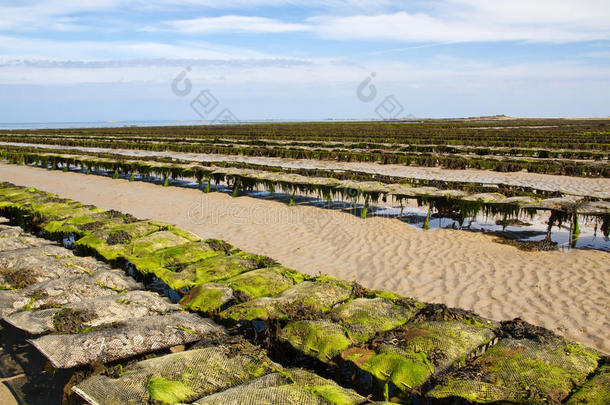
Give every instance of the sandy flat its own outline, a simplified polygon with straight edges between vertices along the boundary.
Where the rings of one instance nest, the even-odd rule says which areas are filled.
[[[55,172],[37,168],[0,164],[0,180],[35,187],[86,203],[130,213],[141,218],[149,218],[169,222],[206,237],[221,238],[245,250],[272,257],[287,266],[309,274],[323,273],[358,282],[369,288],[383,288],[430,302],[439,302],[476,311],[484,316],[500,320],[519,317],[610,353],[610,257],[607,252],[578,250],[568,252],[532,253],[495,243],[489,235],[450,230],[422,231],[395,219],[376,217],[363,220],[347,213],[308,206],[288,207],[284,202],[248,197],[231,198],[223,193],[204,194],[197,190],[173,187],[164,188],[156,185],[73,173]]]
[[[610,178],[589,178],[520,172],[504,173],[486,170],[476,170],[472,169],[460,170],[387,164],[387,165],[365,162],[342,162],[304,159],[289,159],[265,157],[213,154],[208,154],[116,149],[62,146],[63,149],[122,154],[128,156],[160,156],[196,162],[220,162],[224,161],[241,162],[290,168],[299,168],[337,170],[351,170],[397,177],[464,182],[476,182],[502,184],[514,186],[529,187],[550,191],[557,191],[568,194],[594,196],[600,198],[610,198]],[[0,145],[29,146],[35,146],[41,148],[59,148],[55,145],[27,144],[0,142]]]

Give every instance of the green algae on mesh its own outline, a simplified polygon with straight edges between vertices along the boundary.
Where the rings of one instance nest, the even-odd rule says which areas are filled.
[[[284,320],[290,319],[289,308],[296,306],[302,306],[318,312],[327,312],[334,306],[349,299],[351,295],[352,289],[345,286],[344,283],[338,283],[333,280],[328,280],[323,282],[317,281],[305,281],[294,286],[273,297],[264,297],[249,301],[232,307],[220,313],[221,318],[226,319],[231,319],[235,321],[251,321],[257,319],[266,320],[275,318]]]
[[[344,357],[382,381],[392,381],[400,390],[409,390],[417,388],[426,382],[432,375],[446,370],[453,364],[464,359],[480,347],[490,342],[495,336],[491,330],[482,326],[473,326],[460,321],[449,321],[443,322],[431,321],[429,322],[410,322],[399,328],[379,335],[375,339],[376,348],[374,352],[364,350],[360,352],[356,350],[346,353]]]
[[[174,404],[183,402],[196,393],[185,384],[180,381],[169,380],[161,377],[151,376],[147,384],[147,389],[151,400],[160,402],[163,404]]]
[[[595,351],[581,346],[574,350],[573,344],[568,344],[560,339],[545,343],[541,343],[527,339],[502,339],[484,354],[470,363],[467,368],[475,372],[467,373],[456,371],[444,376],[442,382],[433,388],[427,395],[432,398],[460,397],[486,403],[507,401],[535,403],[563,402],[574,388],[582,385],[590,374],[596,369],[598,356]]]
[[[82,225],[91,223],[96,222],[97,219],[94,212],[90,215],[86,215],[76,216],[70,218],[66,220],[57,220],[51,221],[45,225],[44,229],[47,233],[52,234],[79,234],[83,233]]]
[[[343,388],[339,386],[335,385],[328,384],[326,385],[318,385],[309,387],[305,387],[305,390],[309,392],[316,397],[321,398],[331,404],[336,405],[355,405],[361,403],[360,401],[357,402],[353,395]]]
[[[275,266],[264,268],[247,272],[227,280],[228,285],[235,291],[240,291],[248,295],[252,299],[269,296],[276,295],[282,292],[296,284],[305,281],[307,276],[282,266]]]
[[[342,304],[336,307],[331,311],[330,315],[332,319],[343,324],[346,328],[349,334],[350,338],[359,343],[364,343],[374,337],[376,333],[388,331],[396,328],[406,323],[417,312],[417,306],[409,307],[395,304],[390,301],[383,298],[376,298],[372,299],[362,298],[358,298],[346,303]]]
[[[295,385],[303,388],[315,396],[324,400],[324,401],[334,405],[343,405],[368,403],[369,401],[352,390],[344,388],[335,382],[324,378],[318,375],[303,369],[288,369],[291,380]]]
[[[329,283],[345,289],[350,289],[350,291],[353,287],[353,283],[334,277],[330,276],[320,276],[315,278],[315,281]]]
[[[605,405],[610,404],[610,365],[602,365],[597,371],[593,377],[592,377],[570,397],[566,403],[566,405]]]
[[[364,351],[360,352],[354,351],[345,356],[345,359],[351,361],[355,364],[359,365],[362,370],[368,372],[380,381],[390,381],[396,385],[400,390],[407,391],[418,387],[425,383],[434,372],[434,368],[427,356],[425,352],[414,352],[408,354],[392,346],[382,346],[375,354],[371,354]]]
[[[396,293],[390,292],[391,291],[379,290],[370,290],[366,295],[367,298],[383,298],[390,301],[394,302],[400,301],[406,299],[406,298]]]
[[[130,244],[131,240],[137,239],[151,234],[155,232],[172,228],[170,225],[148,221],[137,221],[132,223],[122,224],[114,224],[91,233],[76,241],[75,244],[78,247],[84,247],[93,250],[107,260],[114,260],[120,257],[125,258],[130,254]],[[120,234],[127,235],[129,240],[124,243],[119,243],[109,242],[113,235]]]
[[[143,273],[150,273],[155,275],[162,280],[174,290],[193,287],[202,283],[197,281],[197,266],[194,264],[219,256],[225,256],[223,253],[216,250],[206,242],[202,241],[190,242],[176,246],[158,250],[148,256],[132,259],[138,270]]]
[[[140,272],[144,273],[153,272],[158,269],[157,257],[160,250],[181,246],[194,241],[197,237],[178,230],[173,229],[163,231],[155,232],[137,239],[131,241],[123,257],[128,260],[137,267]]]
[[[310,356],[315,357],[324,362],[328,362],[350,346],[352,341],[347,337],[344,329],[339,325],[326,320],[318,321],[298,321],[289,323],[280,333],[280,339],[289,343],[295,348]]]
[[[179,303],[184,309],[202,312],[216,312],[223,306],[234,298],[233,295],[233,290],[225,285],[217,284],[203,284],[191,289],[187,295],[181,299]]]
[[[289,369],[282,372],[278,372],[266,375],[260,378],[215,394],[203,398],[193,403],[201,405],[249,404],[266,405],[305,405],[357,405],[371,402],[351,390],[343,388],[331,380],[325,379],[315,374],[299,369]]]
[[[239,252],[229,256],[215,252],[215,254],[203,259],[185,266],[178,272],[166,270],[154,273],[173,289],[185,288],[207,283],[217,283],[259,267],[258,262],[260,256],[253,255],[243,252]]]

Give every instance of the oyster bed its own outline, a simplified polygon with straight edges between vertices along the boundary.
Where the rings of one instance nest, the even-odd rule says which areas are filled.
[[[459,401],[479,403],[498,402],[529,403],[607,403],[608,359],[598,352],[522,321],[494,322],[467,311],[423,303],[385,291],[370,291],[356,284],[324,276],[312,277],[290,270],[265,257],[249,254],[218,240],[205,240],[168,224],[141,220],[113,211],[108,212],[33,189],[3,184],[0,190],[0,213],[12,223],[48,239],[69,241],[80,255],[94,255],[106,263],[74,255],[71,251],[31,236],[18,227],[1,225],[0,240],[11,240],[0,253],[0,305],[4,318],[2,357],[22,358],[27,346],[36,347],[55,371],[23,369],[31,389],[42,376],[59,379],[67,389],[60,394],[70,397],[70,387],[89,403],[227,403],[362,404],[377,400],[409,401],[415,398],[432,403]],[[188,313],[146,288],[169,293]],[[19,376],[19,362],[15,362],[12,373]],[[123,267],[135,279],[112,267]]]

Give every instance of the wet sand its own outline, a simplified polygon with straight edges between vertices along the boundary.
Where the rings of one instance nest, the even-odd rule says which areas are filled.
[[[374,217],[364,220],[348,213],[303,205],[292,207],[281,201],[248,197],[233,198],[223,193],[204,194],[197,190],[174,187],[164,188],[154,184],[51,171],[37,168],[0,164],[0,180],[35,187],[86,203],[130,213],[138,217],[155,219],[172,223],[196,233],[205,238],[212,237],[223,239],[245,250],[272,257],[287,266],[309,274],[322,273],[358,282],[369,288],[382,288],[430,302],[438,302],[475,311],[484,316],[500,320],[520,317],[610,354],[610,256],[606,251],[574,250],[568,252],[524,252],[510,246],[495,243],[490,235],[443,229],[426,232],[411,227],[396,219]]]
[[[364,162],[342,162],[302,159],[289,159],[265,157],[256,157],[233,155],[189,153],[99,148],[61,146],[62,149],[111,153],[129,156],[160,156],[196,162],[220,162],[225,161],[250,163],[290,168],[298,168],[359,171],[397,177],[464,182],[476,182],[500,184],[527,187],[550,191],[557,191],[568,194],[593,196],[600,198],[610,198],[610,178],[595,178],[577,177],[521,172],[504,173],[485,170],[458,170],[437,168],[396,165],[390,164],[386,165]],[[12,143],[0,141],[0,145],[35,146],[43,149],[48,148],[59,148],[54,145]]]

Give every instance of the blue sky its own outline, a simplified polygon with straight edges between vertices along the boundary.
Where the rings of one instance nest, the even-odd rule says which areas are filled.
[[[39,122],[129,120],[212,120],[222,111],[230,111],[237,119],[274,119],[379,118],[379,107],[391,96],[400,105],[399,116],[452,117],[503,114],[517,116],[610,116],[610,3],[606,0],[513,0],[509,2],[482,0],[342,0],[318,1],[247,0],[231,1],[209,0],[82,0],[0,1],[0,122]],[[201,101],[201,91],[208,91],[217,107],[208,113],[192,107],[193,101]],[[191,91],[178,94],[172,90],[172,83],[184,71]],[[357,96],[359,87],[369,92],[373,85],[377,95],[370,99]],[[177,88],[184,88],[186,81],[180,80]]]

